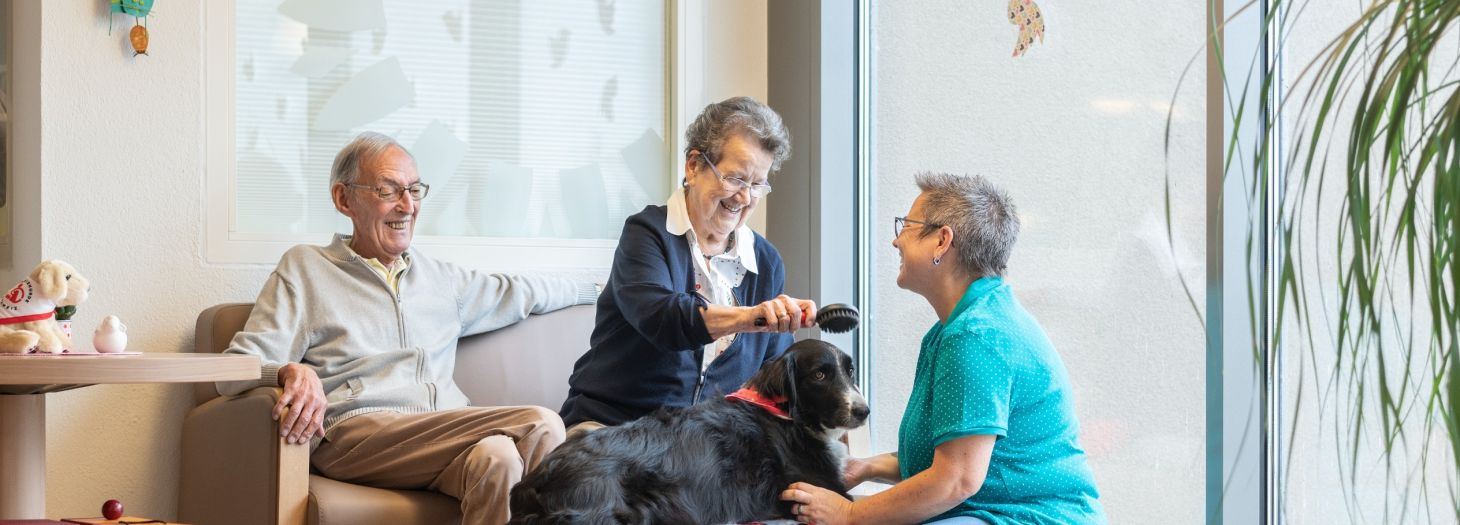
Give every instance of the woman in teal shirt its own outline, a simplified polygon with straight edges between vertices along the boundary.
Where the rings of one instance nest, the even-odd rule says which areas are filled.
[[[912,391],[900,428],[898,452],[849,461],[845,473],[848,488],[869,480],[896,484],[884,492],[852,502],[831,491],[804,483],[794,483],[783,494],[800,521],[822,525],[909,523],[972,524],[1057,523],[1104,524],[1106,520],[1084,452],[1080,446],[1069,380],[1061,359],[1034,318],[1017,301],[1002,277],[1020,225],[1009,197],[983,177],[925,173],[915,177],[921,192],[906,217],[896,218],[894,243],[902,262],[896,284],[926,298],[940,319],[923,337]]]

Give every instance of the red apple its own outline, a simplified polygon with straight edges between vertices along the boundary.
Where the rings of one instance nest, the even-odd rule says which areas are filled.
[[[123,515],[123,507],[122,503],[114,499],[110,499],[103,504],[101,510],[104,518],[110,520],[115,520],[119,518]]]

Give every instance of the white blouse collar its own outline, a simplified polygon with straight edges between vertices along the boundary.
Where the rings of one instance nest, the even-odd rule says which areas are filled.
[[[674,235],[683,235],[692,230],[692,226],[687,209],[686,197],[683,188],[676,188],[671,194],[667,202],[666,231]],[[734,255],[749,272],[758,273],[754,248],[755,240],[755,234],[747,225],[741,225],[735,231],[735,251]]]

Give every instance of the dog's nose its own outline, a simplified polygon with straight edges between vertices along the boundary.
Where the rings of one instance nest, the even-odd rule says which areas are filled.
[[[870,410],[868,406],[864,404],[856,404],[851,409],[851,413],[855,420],[862,421],[866,419],[870,412]]]

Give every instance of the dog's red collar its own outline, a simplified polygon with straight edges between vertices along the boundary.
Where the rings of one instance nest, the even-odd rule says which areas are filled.
[[[725,396],[726,399],[742,401],[759,407],[780,419],[788,420],[792,419],[788,413],[777,405],[787,402],[786,397],[768,398],[764,396],[757,391],[747,388],[742,388],[731,394]]]
[[[48,319],[54,316],[54,311],[41,313],[7,318],[0,318],[0,325],[13,324],[17,324],[21,323]]]

